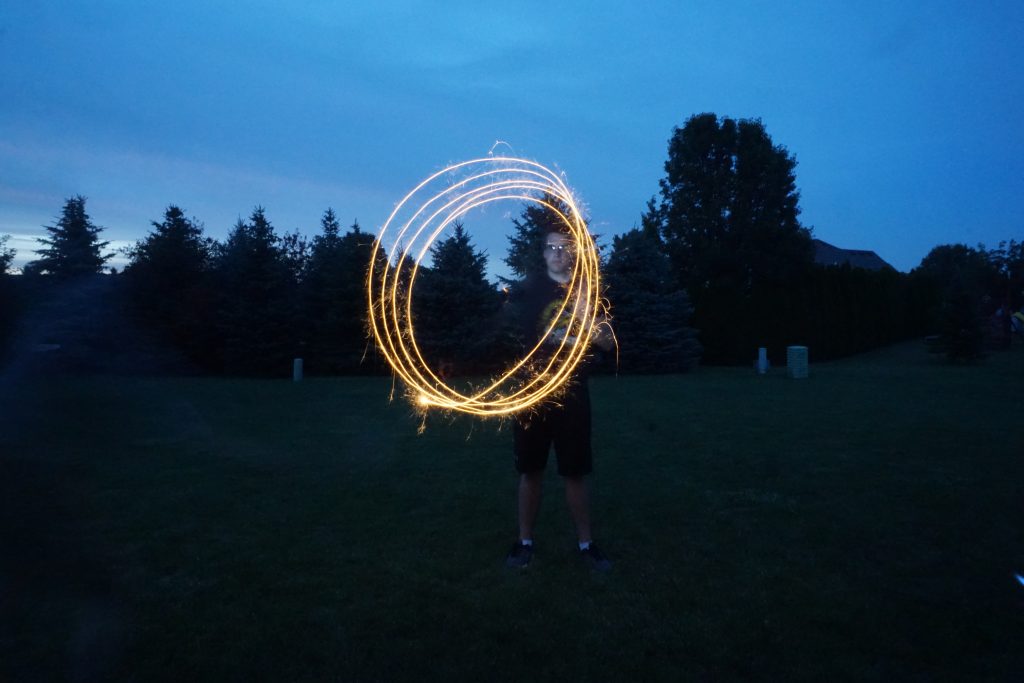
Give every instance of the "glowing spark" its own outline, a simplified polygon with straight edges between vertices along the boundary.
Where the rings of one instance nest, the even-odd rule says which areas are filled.
[[[603,321],[606,308],[599,295],[601,291],[598,252],[573,195],[561,176],[538,163],[513,157],[487,157],[451,165],[422,181],[398,203],[375,240],[366,287],[370,326],[379,349],[419,405],[488,416],[505,415],[525,410],[558,392],[585,357],[597,324]],[[451,387],[428,366],[417,343],[412,312],[412,293],[419,267],[431,244],[447,227],[472,210],[500,200],[532,201],[551,210],[565,223],[577,256],[565,298],[541,340],[522,358],[483,387],[467,395]],[[570,320],[567,329],[574,332],[557,338],[553,333],[564,315]],[[386,266],[375,266],[385,252],[385,238],[395,246]],[[556,198],[568,211],[537,198],[547,193]],[[456,174],[464,179],[449,183],[434,193],[441,177],[454,178]],[[555,347],[555,353],[538,355],[545,344]]]
[[[492,146],[488,153],[489,156],[493,156],[497,147],[500,145],[504,146],[508,148],[512,154],[516,154],[511,144],[505,141],[501,140],[496,140]]]

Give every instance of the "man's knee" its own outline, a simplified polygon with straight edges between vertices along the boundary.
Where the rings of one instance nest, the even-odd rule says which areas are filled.
[[[520,473],[520,480],[522,484],[535,487],[540,485],[543,480],[544,470],[537,470],[535,471]]]

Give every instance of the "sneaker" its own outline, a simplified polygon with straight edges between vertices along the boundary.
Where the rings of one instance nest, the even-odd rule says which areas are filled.
[[[505,563],[506,567],[511,568],[526,568],[532,559],[533,555],[533,549],[532,545],[525,545],[520,541],[516,541],[510,550],[506,558]]]
[[[579,551],[580,556],[590,569],[595,572],[606,573],[610,572],[613,565],[594,543],[591,543],[587,549]]]

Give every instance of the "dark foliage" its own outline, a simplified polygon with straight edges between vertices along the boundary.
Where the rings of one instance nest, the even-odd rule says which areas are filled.
[[[0,235],[0,275],[6,274],[10,267],[16,254],[16,250],[7,247],[6,245],[10,237],[9,235]]]
[[[290,371],[292,358],[301,355],[300,336],[296,326],[296,284],[293,278],[293,264],[289,263],[280,238],[267,218],[262,207],[256,207],[247,223],[240,219],[232,229],[224,246],[217,268],[218,298],[217,328],[222,344],[222,368],[231,374],[285,375]]]
[[[0,367],[4,366],[14,334],[15,325],[23,309],[23,298],[17,285],[18,281],[24,278],[18,278],[0,271]]]
[[[1008,305],[1011,310],[1020,310],[1024,305],[1024,243],[1011,240],[1000,242],[997,248],[988,251],[988,260],[994,271],[994,277],[992,296],[997,300]]]
[[[1009,314],[1024,306],[1024,244],[1012,240],[990,250],[959,245],[936,246],[911,274],[811,264],[810,231],[800,224],[793,157],[772,142],[759,120],[734,120],[701,113],[673,132],[659,199],[649,201],[642,227],[616,237],[604,271],[620,346],[620,369],[626,372],[681,372],[695,363],[702,351],[691,324],[700,330],[705,363],[750,363],[758,346],[767,346],[773,362],[780,363],[789,344],[805,344],[817,360],[842,357],[915,336],[934,335],[952,361],[976,359],[986,348],[1009,344]],[[239,220],[223,245],[203,236],[203,226],[171,205],[149,235],[126,251],[130,261],[124,275],[94,288],[119,292],[102,300],[120,302],[125,293],[134,317],[207,370],[237,374],[287,375],[294,357],[306,358],[308,372],[327,374],[386,370],[367,333],[365,284],[375,238],[355,224],[342,235],[332,209],[324,213],[321,233],[309,241],[297,231],[279,237],[259,206],[246,222]],[[500,294],[486,278],[487,256],[476,251],[460,224],[451,236],[436,243],[415,281],[414,309],[416,335],[431,365],[444,374],[485,372],[508,358],[513,335],[500,327]],[[71,292],[100,272],[109,257],[80,195],[67,200],[38,260],[26,264],[20,277],[5,274],[15,255],[0,236],[0,355],[10,340],[19,311],[30,310],[58,287]],[[505,261],[517,279],[543,273],[542,245],[546,228],[563,227],[567,208],[549,194],[527,203],[514,225]],[[413,266],[408,261],[396,277],[408,282]],[[375,268],[391,268],[382,252],[378,252]]]
[[[305,327],[305,352],[310,371],[316,373],[347,373],[381,371],[379,359],[368,351],[367,314],[365,283],[373,249],[374,236],[362,231],[357,221],[344,235],[340,234],[338,222],[333,211],[327,208],[321,220],[321,233],[313,238],[302,286]],[[378,253],[378,267],[386,267],[383,253]]]
[[[413,285],[414,328],[417,340],[428,363],[443,375],[464,374],[488,368],[498,361],[497,334],[494,321],[501,299],[497,289],[486,278],[487,256],[474,248],[463,226],[456,223],[452,234],[431,247],[432,265],[428,268],[421,267]]]
[[[925,294],[909,276],[890,269],[876,271],[844,266],[814,266],[797,282],[786,288],[763,288],[754,300],[750,315],[750,334],[765,339],[759,346],[768,346],[774,362],[783,363],[785,347],[792,344],[808,345],[815,359],[824,360],[848,356],[924,334],[926,317],[924,311]]]
[[[922,332],[921,297],[907,277],[891,271],[874,272],[846,267],[815,267],[810,230],[801,225],[794,171],[796,163],[783,146],[774,145],[760,121],[721,119],[710,113],[691,117],[671,138],[659,203],[650,201],[644,222],[658,227],[681,283],[687,288],[695,308],[694,325],[699,329],[706,362],[732,364],[752,362],[758,347],[766,346],[779,363],[788,344],[809,345],[816,359],[834,358],[890,343]]]
[[[569,209],[557,198],[549,194],[544,194],[538,202],[528,202],[518,218],[513,219],[513,233],[509,238],[509,249],[504,260],[516,278],[524,279],[544,272],[544,260],[538,256],[542,253],[545,233],[552,230],[566,230],[566,221],[563,216],[569,216]]]
[[[280,245],[282,258],[289,271],[291,279],[299,285],[303,282],[307,274],[311,248],[308,239],[297,230],[296,230],[285,234],[281,238]]]
[[[664,177],[660,182],[660,205],[649,204],[647,220],[658,225],[683,283],[694,296],[713,288],[743,295],[763,283],[786,283],[800,274],[813,260],[810,232],[798,222],[799,209],[794,170],[797,163],[782,146],[775,146],[759,120],[718,119],[714,114],[703,114],[691,117],[670,139]]]
[[[43,226],[50,234],[50,238],[41,238],[37,241],[46,246],[38,251],[42,258],[34,262],[29,270],[34,273],[49,274],[64,278],[93,274],[102,272],[104,264],[113,254],[101,252],[109,243],[99,241],[99,235],[102,229],[94,225],[85,209],[86,198],[80,195],[66,199],[60,218],[54,226]]]
[[[6,247],[9,235],[0,235],[0,367],[6,355],[7,348],[13,335],[14,324],[20,309],[20,297],[18,297],[13,277],[7,273],[17,251]]]
[[[927,306],[929,329],[938,336],[938,345],[952,362],[973,360],[983,355],[986,344],[999,344],[1003,337],[1009,342],[1009,314],[1013,277],[1020,272],[1019,264],[1015,269],[1012,255],[1017,244],[1011,241],[1010,246],[989,254],[981,244],[977,249],[962,244],[942,245],[933,248],[912,274],[929,294]],[[996,317],[1000,309],[1005,329],[999,323],[994,328],[986,322]]]
[[[615,238],[605,270],[608,296],[612,305],[613,320],[619,345],[619,369],[624,372],[653,373],[683,372],[694,366],[699,360],[700,346],[694,329],[688,326],[693,310],[686,292],[680,285],[654,226],[635,229]]]
[[[170,204],[165,212],[163,222],[152,222],[152,231],[127,251],[129,262],[123,274],[130,308],[135,319],[159,333],[161,338],[182,351],[198,366],[207,368],[216,367],[219,343],[215,333],[216,300],[214,274],[218,246],[215,241],[203,236],[203,226],[194,219],[188,219],[179,207]]]

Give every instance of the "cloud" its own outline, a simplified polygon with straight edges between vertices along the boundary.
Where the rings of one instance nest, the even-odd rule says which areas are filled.
[[[302,174],[248,162],[238,163],[219,155],[189,159],[165,154],[63,141],[49,142],[22,138],[24,143],[16,145],[0,141],[0,153],[11,163],[46,167],[59,162],[66,171],[64,179],[26,178],[0,183],[0,231],[39,235],[43,225],[52,224],[65,198],[81,193],[88,198],[87,209],[94,223],[106,230],[105,238],[115,240],[141,236],[172,202],[206,224],[212,236],[222,237],[240,215],[247,215],[256,204],[266,206],[270,217],[283,231],[298,228],[307,233],[318,229],[320,213],[331,205],[340,216],[362,217],[363,221],[382,220],[392,205],[396,192],[359,177],[354,180],[332,170]]]
[[[9,238],[4,247],[10,249],[17,251],[12,263],[12,270],[19,273],[27,262],[40,258],[37,249],[44,247],[38,240],[49,235],[42,228],[38,232],[28,233],[9,233]],[[127,257],[123,254],[123,250],[132,245],[134,241],[126,240],[110,240],[103,253],[115,252],[113,256],[106,262],[106,266],[121,269],[127,264]]]

